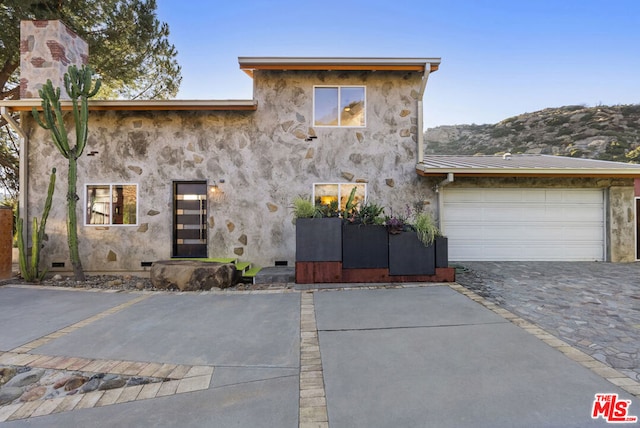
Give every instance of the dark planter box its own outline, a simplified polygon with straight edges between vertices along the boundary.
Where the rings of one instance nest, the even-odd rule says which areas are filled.
[[[444,268],[448,267],[448,238],[446,237],[440,236],[435,238],[435,264],[437,268]]]
[[[435,244],[425,246],[418,238],[416,232],[401,232],[400,234],[389,234],[389,275],[434,275],[436,264],[436,253]]]
[[[388,239],[388,234],[386,228],[381,225],[360,225],[344,224],[343,228],[342,251],[343,269],[366,268],[388,268],[388,257],[389,252]]]
[[[301,218],[296,220],[296,261],[301,262],[311,262],[342,261],[342,222],[340,218]]]

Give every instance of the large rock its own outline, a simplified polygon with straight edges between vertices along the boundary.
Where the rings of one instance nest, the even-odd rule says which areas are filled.
[[[154,262],[151,268],[151,281],[154,287],[161,289],[178,289],[182,291],[210,290],[212,288],[227,288],[234,285],[235,269],[234,265],[227,263],[205,262],[189,260],[168,260]]]
[[[44,375],[45,371],[40,369],[35,369],[29,371],[18,374],[10,380],[4,385],[7,387],[21,387],[36,383],[40,378]]]

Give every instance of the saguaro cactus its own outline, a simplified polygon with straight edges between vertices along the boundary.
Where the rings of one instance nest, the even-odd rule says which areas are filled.
[[[101,81],[97,79],[92,89],[92,82],[93,70],[89,67],[78,68],[73,64],[65,74],[64,79],[65,88],[72,102],[72,111],[76,134],[75,146],[71,147],[65,126],[63,113],[60,101],[60,88],[54,88],[52,83],[49,79],[39,92],[42,101],[43,121],[35,108],[31,112],[40,126],[50,131],[54,144],[63,156],[68,159],[67,226],[67,233],[70,257],[76,281],[84,281],[85,277],[83,271],[78,248],[77,221],[76,209],[79,198],[77,194],[77,160],[81,155],[86,145],[88,132],[88,99],[96,95],[101,85]]]

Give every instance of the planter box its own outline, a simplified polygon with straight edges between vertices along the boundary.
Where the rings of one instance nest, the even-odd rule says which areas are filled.
[[[436,268],[444,268],[448,267],[448,237],[439,236],[435,238],[435,262]]]
[[[317,262],[342,261],[342,222],[340,218],[301,218],[296,220],[296,262],[308,262],[312,261]]]
[[[386,228],[381,225],[360,225],[344,224],[343,228],[342,251],[343,269],[364,268],[388,268],[389,249],[388,242],[388,234]]]
[[[418,238],[416,232],[400,232],[402,233],[389,235],[389,275],[434,275],[436,266],[436,248],[435,244],[425,246]]]

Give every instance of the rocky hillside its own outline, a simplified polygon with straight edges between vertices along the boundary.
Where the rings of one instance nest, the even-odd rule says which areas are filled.
[[[517,153],[547,154],[627,162],[640,163],[640,105],[619,105],[594,107],[568,106],[557,108],[550,108],[509,118],[496,124],[486,125],[466,125],[444,126],[428,129],[425,133],[425,154],[451,154],[468,155],[483,154],[488,155],[506,152]]]

